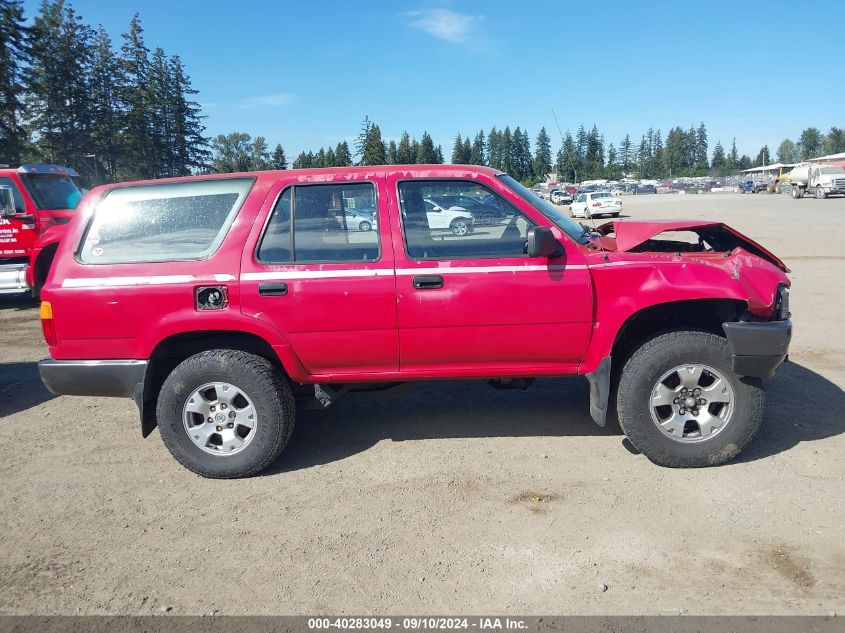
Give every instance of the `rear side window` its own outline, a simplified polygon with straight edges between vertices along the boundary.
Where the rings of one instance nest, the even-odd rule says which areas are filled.
[[[268,263],[371,262],[379,258],[378,218],[374,185],[370,183],[338,183],[315,185],[297,185],[286,189],[276,203],[257,252],[257,260]]]
[[[241,178],[143,185],[114,189],[97,205],[79,254],[81,261],[94,264],[194,260],[208,257],[218,248],[254,181],[250,178]]]

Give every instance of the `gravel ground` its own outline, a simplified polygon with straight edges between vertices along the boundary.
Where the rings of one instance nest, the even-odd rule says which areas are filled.
[[[845,308],[845,199],[794,201],[784,196],[713,194],[625,198],[625,211],[633,217],[702,217],[724,220],[768,246],[793,268],[792,311],[796,323],[790,362],[768,383],[766,416],[759,436],[738,460],[722,467],[696,470],[664,470],[625,450],[618,428],[602,430],[588,419],[586,384],[578,379],[539,381],[527,392],[497,391],[476,382],[424,383],[402,397],[355,396],[324,412],[301,412],[291,445],[267,474],[244,481],[206,481],[179,467],[155,434],[143,441],[131,401],[51,396],[39,382],[35,362],[45,354],[34,303],[0,298],[0,478],[0,614],[78,614],[207,614],[401,613],[626,614],[841,614],[845,605],[845,396],[845,340],[840,327]]]

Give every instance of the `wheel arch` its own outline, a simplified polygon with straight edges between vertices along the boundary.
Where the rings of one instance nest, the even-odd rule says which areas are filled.
[[[182,362],[195,354],[215,349],[226,349],[246,352],[267,359],[277,371],[288,378],[296,375],[302,370],[298,362],[287,347],[273,346],[267,340],[256,334],[237,330],[201,330],[175,333],[161,340],[152,351],[144,381],[143,394],[137,394],[135,399],[140,412],[143,437],[147,437],[158,424],[155,418],[156,402],[160,388],[169,374]]]

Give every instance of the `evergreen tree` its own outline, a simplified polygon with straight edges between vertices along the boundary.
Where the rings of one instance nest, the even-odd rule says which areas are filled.
[[[454,141],[452,154],[451,159],[451,164],[464,164],[468,161],[465,160],[463,151],[464,147],[462,138],[459,131],[456,136]]]
[[[638,174],[640,178],[645,177],[649,174],[649,169],[651,157],[649,144],[647,136],[643,135],[637,151]]]
[[[754,162],[754,166],[763,166],[770,165],[772,161],[770,155],[768,146],[764,145],[759,152]],[[739,161],[737,161],[737,168],[739,165]]]
[[[270,163],[271,163],[271,168],[277,170],[284,170],[288,168],[286,156],[283,147],[278,143],[273,152]]]
[[[503,169],[503,159],[501,145],[501,136],[494,126],[490,131],[487,138],[487,159],[486,164],[497,169]]]
[[[531,153],[530,138],[527,131],[522,131],[517,127],[514,137],[515,155],[516,160],[515,164],[520,176],[519,180],[525,183],[534,184],[533,169],[533,158]],[[518,136],[516,132],[519,132]]]
[[[120,175],[121,179],[141,179],[153,177],[153,168],[148,151],[151,145],[150,130],[150,109],[147,97],[148,93],[144,88],[148,84],[149,68],[149,52],[143,40],[143,30],[138,13],[131,19],[129,31],[122,36],[124,41],[121,50],[121,62],[125,79],[120,91],[121,106],[125,113],[122,138]]]
[[[384,165],[387,161],[386,149],[381,134],[379,126],[371,123],[368,130],[364,147],[362,154],[361,165]]]
[[[706,128],[703,122],[701,122],[698,128],[696,138],[696,173],[700,175],[706,173],[709,168],[708,153],[708,141]]]
[[[335,162],[337,166],[344,167],[352,165],[352,156],[347,142],[345,140],[337,144],[335,151]]]
[[[90,80],[90,95],[93,112],[92,138],[96,163],[94,184],[117,180],[117,168],[120,155],[119,151],[122,113],[120,109],[119,94],[124,82],[122,68],[114,52],[111,39],[101,24],[95,37]]]
[[[622,171],[623,174],[627,175],[632,170],[633,166],[636,161],[631,140],[629,134],[627,134],[620,144],[620,156],[619,160]]]
[[[0,163],[20,164],[27,145],[27,134],[23,127],[24,111],[23,97],[24,91],[24,68],[29,59],[28,29],[24,26],[23,4],[18,0],[0,0]]]
[[[443,153],[441,145],[438,144],[435,149],[435,164],[442,164],[445,162]]]
[[[737,151],[735,137],[733,137],[731,149],[727,159],[729,170],[737,170],[739,163],[739,156]]]
[[[356,156],[360,156],[361,165],[363,163],[363,157],[370,139],[370,133],[372,125],[367,115],[365,116],[358,136],[355,143]]]
[[[208,138],[204,136],[205,129],[200,105],[191,98],[199,92],[193,88],[180,57],[176,55],[170,57],[169,63],[171,114],[173,118],[172,129],[172,176],[187,175],[193,172],[207,169],[210,158]]]
[[[326,153],[322,146],[315,156],[313,165],[314,167],[323,168],[329,166],[326,162]]]
[[[413,158],[412,163],[418,163],[417,158],[419,154],[420,150],[420,143],[414,138],[413,138],[410,145],[411,151],[411,155]]]
[[[579,165],[579,159],[576,146],[570,133],[567,132],[557,158],[557,163],[556,167],[558,180],[566,182],[576,183],[579,176],[577,172]]]
[[[328,147],[325,152],[325,167],[333,167],[337,166],[336,163],[336,155],[334,150],[330,147]]]
[[[157,48],[152,54],[147,75],[147,84],[141,88],[146,93],[145,100],[147,104],[148,128],[150,144],[147,148],[147,159],[150,171],[151,177],[158,178],[173,176],[171,163],[172,151],[171,125],[173,118],[170,112],[171,103],[169,97],[171,93],[170,78],[166,56],[163,49]]]
[[[499,140],[500,164],[499,169],[509,174],[513,175],[515,169],[512,134],[508,125],[501,134]]]
[[[51,162],[78,166],[80,171],[87,176],[93,176],[92,170],[84,167],[91,164],[85,159],[94,150],[91,134],[93,116],[89,82],[93,45],[93,32],[73,9],[62,0],[43,0],[32,27],[31,65],[29,69],[29,87],[31,107],[31,123],[40,155]]]
[[[739,164],[738,169],[743,170],[750,169],[752,166],[752,162],[749,156],[743,153],[739,160]]]
[[[584,169],[585,173],[583,178],[596,178],[603,175],[604,164],[602,143],[596,125],[594,125],[590,132],[586,136],[586,142],[584,158]]]
[[[476,165],[485,165],[485,136],[483,130],[480,130],[473,140],[470,155],[469,163]]]
[[[292,169],[300,169],[307,168],[307,164],[308,160],[307,156],[303,150],[297,157],[294,161],[292,165]]]
[[[407,131],[404,130],[397,148],[397,155],[396,159],[398,164],[413,164],[415,161],[415,154],[412,152],[410,138]]]
[[[437,157],[431,136],[424,130],[416,155],[415,163],[420,164],[437,164]]]
[[[398,163],[398,151],[396,141],[391,139],[389,143],[387,154],[387,164],[393,165]]]
[[[463,150],[463,156],[465,164],[471,164],[472,150],[472,144],[468,136],[464,139]]]
[[[551,142],[549,136],[544,127],[541,128],[536,140],[536,145],[533,162],[533,170],[535,181],[545,181],[547,176],[552,170]]]
[[[726,175],[730,168],[726,155],[720,141],[717,141],[716,145],[714,148],[711,163],[711,170],[716,175]]]
[[[582,123],[576,133],[575,142],[576,153],[581,161],[585,161],[587,150],[587,136]]]

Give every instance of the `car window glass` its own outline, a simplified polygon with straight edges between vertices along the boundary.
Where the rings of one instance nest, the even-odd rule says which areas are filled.
[[[299,185],[288,188],[277,201],[258,249],[257,257],[260,261],[277,263],[342,262],[366,262],[378,260],[379,254],[378,227],[374,184],[368,183],[339,183],[320,185]]]
[[[23,197],[15,182],[11,178],[5,177],[0,177],[0,186],[9,187],[13,190],[12,191],[15,207],[17,213],[25,213],[26,209]]]
[[[527,232],[533,222],[497,193],[473,181],[457,180],[411,180],[402,182],[398,186],[406,250],[409,256],[416,259],[465,259],[495,257],[523,257]],[[439,211],[433,211],[430,202],[448,200]]]
[[[120,187],[110,190],[97,205],[79,253],[82,262],[97,264],[189,260],[206,258],[217,249],[254,181],[252,178],[231,178]]]

